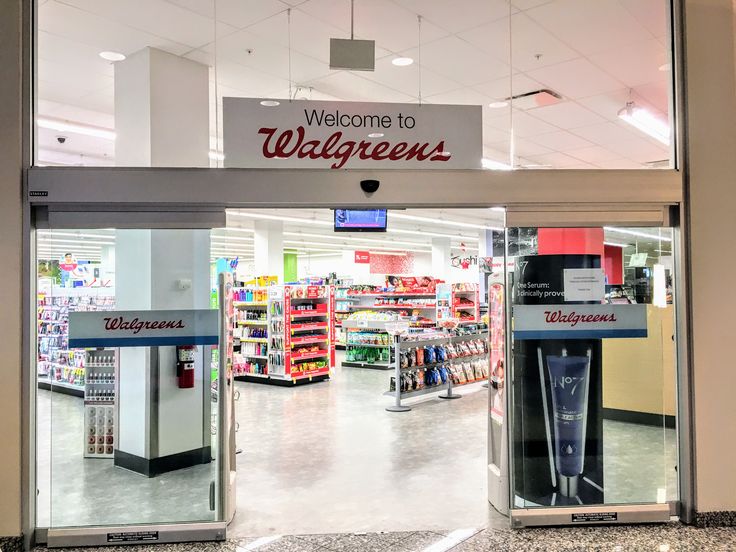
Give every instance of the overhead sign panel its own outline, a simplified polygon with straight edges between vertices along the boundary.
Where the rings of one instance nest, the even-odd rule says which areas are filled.
[[[320,168],[343,169],[350,168],[373,169],[389,168],[404,169],[481,169],[482,147],[482,106],[311,101],[299,100],[292,101],[225,97],[223,101],[224,167],[241,168]]]

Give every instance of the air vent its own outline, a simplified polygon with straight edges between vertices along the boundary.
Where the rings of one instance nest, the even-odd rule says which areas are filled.
[[[563,100],[562,96],[558,93],[550,89],[541,89],[512,96],[504,99],[507,101],[511,101],[513,107],[520,109],[526,110],[538,107],[553,105]]]

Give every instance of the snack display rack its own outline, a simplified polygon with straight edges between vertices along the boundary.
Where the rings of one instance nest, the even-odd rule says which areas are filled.
[[[342,320],[345,336],[346,356],[342,366],[387,370],[391,370],[392,354],[392,343],[383,323],[387,320],[406,319],[413,329],[432,328],[436,325],[436,295],[433,288],[419,288],[398,290],[390,288],[379,288],[378,286],[356,285],[349,288],[346,296],[353,300],[349,307],[352,320],[358,312],[362,318],[360,327],[351,322],[349,329],[346,325],[347,320]],[[405,280],[416,280],[411,277]]]
[[[117,353],[115,349],[97,349],[86,352],[86,378],[84,388],[84,402],[85,408],[84,421],[85,431],[84,458],[112,458],[116,441],[115,399],[117,387],[116,383],[118,370]]]
[[[334,287],[329,285],[286,285],[265,287],[265,309],[262,296],[254,306],[259,309],[258,315],[240,315],[239,310],[248,311],[249,305],[240,305],[235,301],[235,326],[258,327],[258,338],[251,332],[239,337],[241,351],[234,354],[233,370],[236,378],[246,381],[279,385],[295,385],[328,379],[335,360],[335,330],[334,321],[335,299]],[[257,354],[249,351],[258,346]]]
[[[456,399],[462,397],[453,392],[455,387],[478,382],[485,382],[488,378],[488,331],[475,329],[468,332],[458,328],[453,334],[417,335],[393,335],[394,361],[392,365],[394,373],[389,382],[389,390],[384,394],[395,398],[394,404],[385,409],[392,412],[404,412],[412,409],[401,403],[403,399],[444,391],[439,397],[445,399]]]
[[[476,283],[457,283],[452,284],[451,291],[452,317],[461,322],[479,322],[480,316],[479,285]]]
[[[108,288],[55,288],[52,293],[39,293],[37,297],[38,373],[38,387],[80,397],[84,397],[85,379],[85,350],[69,350],[68,345],[68,317],[70,312],[110,310],[114,307],[114,292]]]

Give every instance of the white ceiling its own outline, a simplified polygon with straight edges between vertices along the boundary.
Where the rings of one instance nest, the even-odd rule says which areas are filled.
[[[355,37],[376,40],[376,69],[373,73],[329,70],[329,38],[350,36],[350,0],[39,0],[38,68],[39,114],[114,129],[113,66],[98,56],[99,51],[112,50],[129,55],[149,45],[209,65],[212,83],[217,83],[217,100],[224,96],[258,96],[289,97],[289,38],[286,9],[291,8],[292,81],[306,98],[406,102],[418,102],[420,63],[398,68],[389,61],[398,54],[421,60],[422,101],[431,103],[479,104],[484,106],[484,154],[491,159],[508,162],[513,150],[515,164],[575,168],[639,168],[670,157],[668,148],[617,119],[617,113],[630,98],[665,120],[668,112],[670,72],[658,70],[668,61],[667,0],[355,0]],[[57,144],[54,130],[40,129],[39,142],[41,162],[72,164],[114,164],[114,146],[109,140],[72,135],[65,145]],[[487,107],[493,100],[548,87],[563,95],[563,103],[525,110]],[[222,127],[212,116],[212,137]],[[417,14],[423,17],[419,39]]]

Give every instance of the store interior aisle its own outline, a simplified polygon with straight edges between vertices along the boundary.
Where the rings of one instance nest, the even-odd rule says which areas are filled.
[[[448,527],[482,527],[490,523],[508,525],[506,518],[491,514],[486,492],[487,394],[484,388],[464,389],[462,400],[426,399],[409,413],[389,413],[383,408],[392,401],[382,393],[388,389],[390,372],[355,368],[340,368],[342,353],[338,351],[337,366],[330,381],[290,389],[237,383],[241,399],[235,404],[238,424],[237,446],[244,451],[238,455],[237,512],[229,531],[232,536],[307,533],[373,531],[439,530]]]

